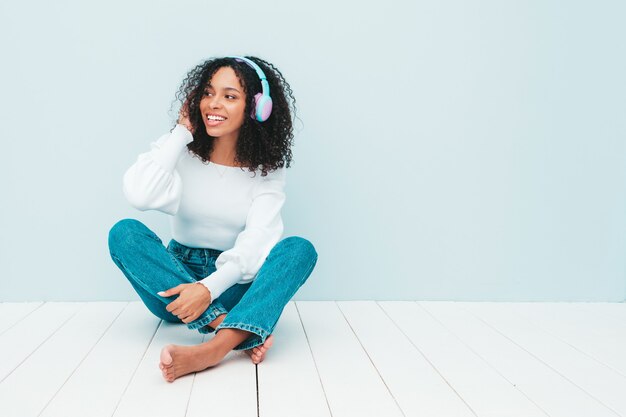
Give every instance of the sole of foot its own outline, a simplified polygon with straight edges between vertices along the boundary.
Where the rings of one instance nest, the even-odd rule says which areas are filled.
[[[198,372],[215,365],[221,360],[206,349],[200,351],[197,346],[182,346],[170,344],[163,347],[160,354],[160,359],[159,368],[161,369],[164,379],[168,382],[173,382],[175,379],[193,372]]]
[[[269,335],[263,344],[250,349],[244,351],[250,356],[253,363],[257,364],[263,361],[266,353],[271,347],[273,343],[273,335]]]

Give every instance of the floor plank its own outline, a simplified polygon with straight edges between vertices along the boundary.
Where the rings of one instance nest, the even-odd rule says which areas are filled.
[[[393,417],[402,415],[400,409],[361,345],[349,326],[335,302],[327,301],[298,301],[296,303],[329,404],[333,417],[356,416],[360,417],[375,416]]]
[[[105,303],[83,303],[72,317],[35,351],[13,372],[0,384],[0,401],[3,417],[22,417],[37,416],[75,370],[127,303],[113,302]]]
[[[259,407],[261,417],[302,416],[415,416],[510,417],[561,416],[626,417],[626,402],[622,399],[626,383],[626,303],[498,303],[413,301],[301,301],[288,303],[274,331],[275,344],[257,369],[244,352],[231,352],[220,365],[166,383],[158,367],[160,349],[166,344],[192,345],[211,339],[180,324],[164,323],[152,315],[139,300],[134,302],[44,303],[0,303],[0,417],[146,416],[195,417],[210,415],[246,417],[257,416],[257,370]]]
[[[45,303],[41,302],[26,302],[22,303],[14,302],[4,302],[0,304],[0,335],[36,309],[41,307]]]
[[[82,305],[78,303],[47,303],[26,316],[0,335],[0,344],[2,356],[0,363],[0,390],[2,389],[3,381],[24,361],[69,320]],[[18,307],[21,311],[27,311]]]
[[[578,384],[567,377],[570,372],[562,373],[562,366],[554,366],[556,362],[567,365],[570,360],[574,367],[582,368],[581,363],[588,359],[565,344],[507,314],[506,303],[468,303],[446,302],[419,302],[427,310],[449,330],[455,334],[470,348],[479,355],[513,385],[553,417],[593,416],[598,417],[614,417],[616,413]],[[597,363],[587,363],[586,371],[597,373]],[[559,356],[555,361],[550,361],[548,355],[534,356],[539,350],[543,353],[551,352],[550,356]],[[479,308],[485,306],[479,317],[467,313]]]
[[[135,301],[128,304],[109,329],[44,410],[40,417],[107,417],[111,416],[132,376],[143,356],[160,322],[141,302]]]
[[[255,366],[248,355],[242,351],[231,351],[221,363],[196,374],[189,401],[186,417],[198,417],[210,415],[222,417],[257,417],[256,386],[256,373]],[[214,337],[214,333],[206,336],[206,340]]]
[[[626,332],[621,324],[611,323],[605,320],[591,319],[589,314],[579,305],[573,305],[573,303],[512,303],[510,307],[514,311],[531,322],[537,327],[543,329],[562,340],[581,352],[619,373],[622,377],[626,377]]]
[[[158,365],[160,361],[160,353],[163,346],[167,344],[194,345],[203,342],[203,335],[196,331],[191,331],[182,323],[177,324],[161,321],[158,329],[148,347],[112,416],[113,417],[137,417],[141,416],[160,417],[181,417],[185,416],[195,375],[193,373],[181,377],[170,383],[165,381]]]
[[[343,301],[338,304],[355,333],[403,411],[405,416],[429,416],[468,417],[475,416],[472,412],[423,355],[400,330],[379,305],[374,301]]]
[[[618,322],[623,326],[626,325],[626,302],[616,303],[618,302],[594,302],[592,303],[579,303],[581,307],[587,310],[588,312],[598,314],[602,314],[607,317],[611,317]]]
[[[299,315],[294,302],[290,302],[286,306],[273,332],[274,343],[263,362],[258,365],[259,385],[259,415],[271,417],[316,417],[331,416],[329,408]]]
[[[437,321],[422,307],[417,302],[379,302],[379,304],[410,339],[419,348],[447,382],[461,397],[478,417],[530,417],[540,416],[544,417],[548,414],[534,403],[466,346],[452,333]]]

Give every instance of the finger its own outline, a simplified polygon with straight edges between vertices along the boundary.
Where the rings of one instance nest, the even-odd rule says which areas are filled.
[[[174,287],[170,288],[163,292],[161,293],[165,293],[165,295],[169,297],[174,295],[178,294],[185,288],[183,284],[181,284]]]
[[[194,314],[190,314],[186,316],[184,317],[186,318],[182,319],[184,323],[188,323],[196,319]]]
[[[171,303],[165,308],[174,315],[177,315],[181,313],[181,308],[179,304],[175,301]]]

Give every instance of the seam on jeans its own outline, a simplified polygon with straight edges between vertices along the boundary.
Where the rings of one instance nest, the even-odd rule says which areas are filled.
[[[233,349],[237,350],[246,350],[259,345],[263,343],[264,339],[271,335],[275,327],[276,323],[268,331],[259,327],[240,322],[227,324],[225,326],[223,322],[215,328],[216,333],[219,329],[226,328],[233,328],[250,331],[260,338],[260,342],[255,344],[255,339],[247,343],[243,342]],[[316,256],[309,266],[307,270],[303,275],[300,282],[300,286],[304,283],[317,263],[318,257]]]
[[[188,329],[194,330],[203,327],[211,322],[216,319],[219,315],[228,313],[221,308],[217,308],[211,309],[210,308],[204,311],[208,311],[206,318],[198,318],[193,322],[187,323]]]
[[[264,339],[257,335],[257,337],[255,337],[251,340],[249,342],[243,341],[240,345],[236,346],[234,350],[246,350],[254,348],[254,347],[262,345],[265,341]]]
[[[215,329],[217,330],[223,328],[237,328],[242,330],[246,330],[254,333],[261,337],[265,337],[269,335],[269,334],[266,330],[259,327],[240,322],[236,323],[232,323],[224,324],[223,322]]]
[[[133,274],[119,258],[111,252],[111,257],[119,263],[125,272],[132,276],[134,282],[135,282],[145,290],[149,294],[150,294],[156,299],[162,302],[165,297],[157,296],[159,295],[154,295],[143,285],[143,281],[138,280],[135,274]],[[158,315],[153,313],[162,320],[169,321],[169,317],[167,319]],[[173,313],[169,312],[172,316],[177,317]],[[142,303],[147,306],[146,304],[142,299]],[[131,285],[132,287],[132,282]]]
[[[183,268],[181,264],[182,261],[181,261],[171,253],[168,251],[166,251],[176,266],[179,271],[180,272],[184,274],[189,276],[192,280],[194,278],[188,271],[184,270],[184,266]]]
[[[187,323],[187,327],[191,330],[194,330],[203,327],[213,321],[216,318],[211,318],[210,312],[209,315],[203,319],[196,319],[195,322]]]
[[[317,262],[317,257],[316,257],[309,267],[306,273],[304,273],[299,285],[299,287],[302,286],[312,271],[315,266]]]
[[[151,233],[145,233],[139,232],[143,234],[144,234],[154,240],[162,244],[163,244],[163,241],[153,232],[146,226],[144,225],[150,232]]]
[[[229,324],[222,326],[223,322],[214,330],[217,331],[223,328],[231,328],[249,331],[255,334],[252,340],[248,342],[244,341],[235,347],[234,350],[246,350],[252,347],[262,344],[269,335],[265,330],[257,327],[249,325],[245,323],[235,323]],[[260,338],[260,343],[256,343],[257,338]],[[257,330],[258,332],[254,331]]]

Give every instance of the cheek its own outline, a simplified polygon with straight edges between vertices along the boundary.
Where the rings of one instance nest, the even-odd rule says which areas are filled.
[[[245,107],[245,105],[236,105],[232,110],[232,114],[236,114],[237,116],[235,117],[238,122],[239,120],[242,124],[243,122]]]

